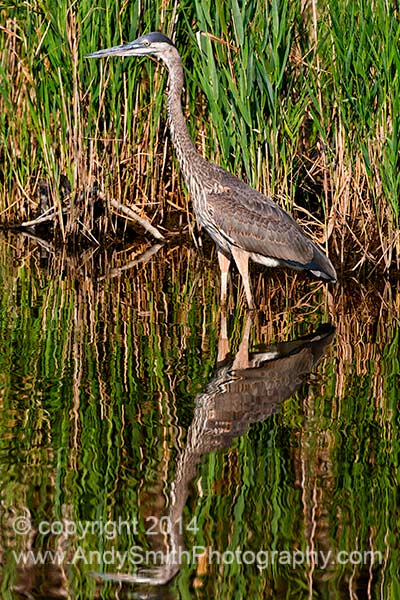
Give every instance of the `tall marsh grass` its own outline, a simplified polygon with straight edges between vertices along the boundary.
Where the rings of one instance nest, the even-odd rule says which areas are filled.
[[[96,184],[123,203],[134,204],[159,223],[173,210],[186,211],[186,199],[181,190],[178,168],[167,134],[165,108],[166,70],[149,59],[86,61],[84,55],[97,49],[121,43],[151,30],[161,30],[173,36],[187,68],[185,96],[190,130],[201,152],[274,197],[306,223],[317,240],[329,244],[334,263],[347,268],[369,263],[380,271],[398,268],[400,253],[399,218],[400,22],[395,2],[334,0],[325,3],[279,0],[212,3],[185,0],[129,2],[102,0],[94,5],[86,0],[71,1],[31,0],[23,4],[4,0],[1,6],[0,39],[0,210],[2,223],[19,222],[36,213],[38,181],[48,179],[60,212],[62,201],[58,192],[59,175],[65,174],[76,190],[84,190]],[[88,210],[86,227],[92,227]]]

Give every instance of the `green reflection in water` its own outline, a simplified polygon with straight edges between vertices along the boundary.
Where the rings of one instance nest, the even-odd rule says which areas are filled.
[[[196,425],[201,401],[221,372],[216,365],[221,344],[216,263],[202,262],[197,253],[184,247],[164,247],[149,262],[121,270],[144,249],[139,247],[112,257],[80,256],[78,260],[55,254],[50,261],[41,259],[41,249],[25,239],[3,240],[0,256],[0,379],[1,383],[0,452],[2,598],[17,598],[29,593],[35,598],[63,597],[84,598],[134,597],[138,589],[155,596],[154,586],[126,584],[92,577],[89,572],[135,574],[134,564],[126,557],[124,566],[116,553],[130,551],[137,562],[146,550],[166,550],[172,538],[150,530],[164,515],[182,516],[183,536],[174,536],[182,550],[203,549],[195,562],[181,564],[171,582],[161,586],[158,597],[185,598],[346,597],[371,590],[371,597],[395,597],[399,593],[397,532],[398,524],[398,391],[399,359],[398,296],[393,289],[368,291],[338,287],[330,298],[323,289],[299,277],[296,287],[284,274],[262,275],[257,282],[261,308],[250,330],[250,348],[260,351],[268,344],[292,340],[316,330],[321,323],[332,320],[337,327],[336,339],[303,384],[266,418],[256,417],[231,439],[228,446],[219,450],[214,430],[215,451],[211,451]],[[247,325],[237,284],[233,291],[235,309],[230,312],[227,324],[232,357],[236,356]],[[56,550],[61,565],[16,564],[14,552]],[[382,564],[351,564],[343,553],[338,565],[338,553],[373,551],[381,552]],[[319,551],[318,562],[300,559],[312,550]],[[235,419],[218,422],[223,437]],[[29,530],[19,533],[16,518],[23,516]],[[362,554],[353,554],[352,563],[362,561]],[[294,368],[281,378],[297,377]],[[217,551],[226,563],[219,566]]]

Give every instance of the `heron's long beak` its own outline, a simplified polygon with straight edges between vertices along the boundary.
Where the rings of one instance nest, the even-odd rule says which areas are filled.
[[[110,56],[143,56],[151,53],[148,47],[144,44],[138,40],[125,44],[97,51],[93,53],[86,55],[85,58],[102,58]]]

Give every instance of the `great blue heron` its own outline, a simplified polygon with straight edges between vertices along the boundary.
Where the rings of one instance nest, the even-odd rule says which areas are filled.
[[[173,42],[162,33],[152,32],[126,44],[90,53],[87,58],[101,58],[111,56],[155,56],[165,63],[169,71],[168,113],[171,136],[185,181],[192,199],[197,219],[217,245],[219,265],[221,272],[221,303],[225,305],[227,297],[227,279],[232,256],[242,277],[249,308],[254,308],[248,269],[249,259],[267,266],[288,266],[298,270],[306,270],[326,281],[336,281],[336,272],[329,259],[304,232],[291,216],[270,199],[219,166],[209,162],[199,154],[188,132],[181,106],[181,96],[184,80],[181,58]]]

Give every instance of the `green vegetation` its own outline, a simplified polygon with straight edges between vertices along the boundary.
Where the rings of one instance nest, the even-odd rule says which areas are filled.
[[[186,65],[187,84],[185,98],[191,118],[190,128],[202,153],[212,160],[216,160],[263,191],[274,195],[291,210],[298,209],[319,241],[330,240],[334,262],[345,267],[373,260],[381,271],[399,265],[399,173],[400,23],[397,3],[336,0],[322,3],[279,0],[213,3],[195,1],[124,2],[103,0],[95,6],[85,0],[11,2],[7,0],[0,5],[2,19],[0,45],[0,209],[2,223],[24,220],[36,212],[38,181],[45,177],[51,184],[55,204],[60,208],[58,185],[60,174],[66,174],[76,191],[90,188],[95,182],[121,202],[134,203],[157,221],[172,210],[186,210],[174,160],[166,132],[164,97],[166,72],[150,60],[85,61],[85,53],[127,41],[149,30],[162,30],[174,37]],[[84,224],[91,229],[90,211],[86,211]]]

